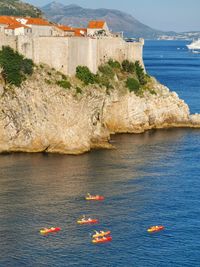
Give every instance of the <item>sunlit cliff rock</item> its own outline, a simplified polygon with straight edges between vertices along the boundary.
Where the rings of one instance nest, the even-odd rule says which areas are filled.
[[[176,127],[200,127],[200,119],[199,115],[190,116],[189,108],[186,103],[178,97],[176,93],[171,92],[165,87],[154,80],[152,84],[152,88],[156,94],[152,94],[147,92],[142,96],[138,96],[125,90],[122,83],[116,82],[114,88],[108,92],[105,88],[101,88],[95,85],[90,85],[81,93],[77,93],[75,88],[69,89],[64,89],[55,84],[47,83],[47,77],[44,70],[40,70],[34,72],[33,76],[23,83],[21,87],[4,87],[2,79],[0,87],[0,152],[14,152],[18,151],[29,152],[47,152],[71,154],[80,154],[95,148],[107,148],[111,147],[109,141],[111,133],[140,133],[153,128]]]

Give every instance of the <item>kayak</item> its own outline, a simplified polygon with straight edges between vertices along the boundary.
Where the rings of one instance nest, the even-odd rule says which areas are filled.
[[[98,219],[92,219],[88,218],[90,219],[82,219],[77,221],[78,224],[95,224],[99,222]]]
[[[99,201],[104,200],[104,197],[99,195],[94,195],[96,196],[86,196],[85,198],[86,200],[90,200]]]
[[[40,230],[41,235],[42,234],[46,234],[60,231],[62,229],[58,227],[52,227],[50,228],[45,228]]]
[[[92,236],[94,238],[102,237],[110,235],[111,232],[109,231],[103,232],[105,231],[100,231],[97,235],[97,233]]]
[[[163,230],[164,230],[165,227],[163,226],[154,226],[150,227],[147,231],[150,233],[157,232]]]
[[[99,243],[104,243],[112,241],[112,237],[111,236],[105,237],[105,236],[101,238],[96,238],[92,240],[92,243],[96,244]]]

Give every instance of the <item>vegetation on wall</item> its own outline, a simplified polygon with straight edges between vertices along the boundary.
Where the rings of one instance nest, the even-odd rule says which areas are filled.
[[[27,75],[32,75],[33,71],[33,67],[34,65],[32,60],[24,58],[24,56],[15,51],[11,48],[8,46],[4,46],[0,52],[0,65],[2,69],[2,75],[6,83],[9,83],[19,87],[24,80],[26,79]]]

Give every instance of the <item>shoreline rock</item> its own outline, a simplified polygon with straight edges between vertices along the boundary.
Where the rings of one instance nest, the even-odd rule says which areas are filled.
[[[187,104],[179,98],[177,94],[169,91],[169,89],[155,81],[152,88],[157,94],[146,92],[143,97],[136,96],[134,93],[122,92],[123,90],[112,89],[107,95],[105,88],[91,87],[81,95],[74,94],[73,90],[66,90],[54,85],[47,85],[44,80],[36,73],[32,78],[24,82],[20,88],[13,88],[9,90],[4,90],[0,97],[0,153],[11,152],[30,152],[34,153],[39,152],[57,153],[78,155],[90,151],[91,149],[114,148],[109,142],[111,134],[124,133],[142,133],[148,130],[166,128],[200,128],[200,114],[191,115]]]

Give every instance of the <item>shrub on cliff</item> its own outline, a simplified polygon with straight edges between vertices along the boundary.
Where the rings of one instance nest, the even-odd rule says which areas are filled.
[[[126,86],[129,90],[131,92],[135,92],[137,94],[139,92],[140,88],[140,84],[136,79],[132,78],[128,78],[126,82]]]
[[[78,66],[76,69],[76,77],[82,81],[86,85],[90,84],[94,84],[96,80],[96,78],[95,74],[94,74],[90,71],[88,67],[84,66]]]
[[[100,86],[104,86],[108,89],[109,89],[113,88],[112,83],[111,85],[109,77],[104,74],[102,75],[98,75],[97,73],[96,80],[97,78],[97,82]]]
[[[98,66],[100,67],[98,68],[99,70],[102,74],[110,79],[113,79],[114,77],[114,73],[111,67],[107,64],[105,65]]]
[[[25,59],[24,56],[15,51],[11,48],[7,46],[4,46],[0,52],[0,65],[3,69],[2,73],[3,77],[6,82],[14,85],[19,87],[21,85],[22,81],[26,79],[26,75],[31,75],[33,72],[33,65],[34,67],[33,61],[29,59]]]
[[[145,85],[147,82],[146,76],[147,76],[144,71],[143,67],[141,66],[139,61],[136,61],[135,64],[135,69],[137,77],[141,85]]]
[[[124,60],[122,63],[122,68],[124,72],[133,73],[135,72],[135,64],[134,63],[127,60]]]
[[[121,64],[117,61],[115,61],[111,59],[108,61],[108,64],[111,68],[116,69],[120,69],[121,68]]]
[[[59,80],[61,81],[56,81],[56,84],[65,89],[70,89],[71,87],[71,83],[69,81],[65,80]]]

